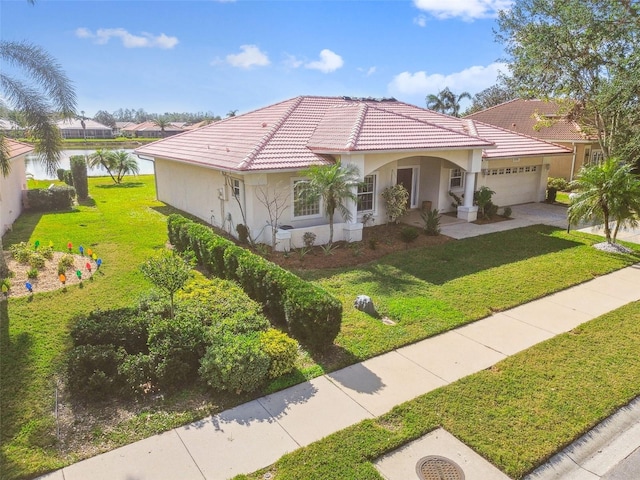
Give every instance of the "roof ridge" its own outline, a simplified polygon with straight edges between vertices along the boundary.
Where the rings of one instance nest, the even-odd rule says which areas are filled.
[[[502,106],[510,103],[522,100],[527,100],[520,97],[516,98],[512,99],[490,107],[477,111],[465,116],[464,118],[468,118],[479,113],[483,113],[488,111]]]
[[[473,120],[473,122],[481,124],[491,128],[494,128],[499,130],[505,132],[515,135],[525,137],[529,139],[537,141],[558,147],[569,150],[565,147],[556,143],[549,141],[523,133],[517,132],[498,126],[477,120]]]
[[[468,119],[464,118],[466,119],[462,119],[463,122],[471,132],[473,136],[475,136],[479,137],[479,134],[476,127],[473,119]]]
[[[348,141],[346,146],[348,150],[355,150],[356,145],[359,139],[367,112],[369,107],[366,103],[362,102],[357,102],[361,104],[358,106],[359,110],[358,115],[349,136]]]
[[[402,113],[389,110],[385,108],[380,107],[376,105],[371,105],[371,108],[379,109],[391,114],[403,117],[404,118],[420,122],[427,125],[451,132],[457,134],[466,136],[472,138],[481,140],[485,142],[490,145],[495,145],[495,143],[487,140],[479,136],[475,136],[465,132],[441,125],[419,118]],[[448,115],[443,114],[436,112],[403,102],[397,101],[399,103],[438,114],[442,116],[449,117]],[[461,122],[463,120],[458,118]]]
[[[251,165],[251,164],[260,152],[280,128],[284,123],[303,101],[305,97],[299,96],[294,98],[292,104],[280,118],[267,132],[247,155],[238,165],[238,169],[242,170]],[[266,122],[262,125],[266,126]]]

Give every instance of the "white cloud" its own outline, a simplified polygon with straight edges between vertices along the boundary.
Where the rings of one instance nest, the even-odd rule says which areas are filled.
[[[414,97],[416,101],[431,93],[435,94],[446,87],[458,94],[464,91],[474,94],[496,83],[499,72],[508,72],[506,64],[497,62],[486,66],[473,66],[458,72],[445,75],[437,73],[431,74],[421,71],[415,73],[403,72],[395,76],[388,87],[391,94],[398,97]]]
[[[298,68],[303,65],[304,61],[299,59],[295,56],[290,54],[285,54],[285,58],[283,61],[283,65],[284,63],[285,67],[292,68]]]
[[[230,54],[226,56],[226,60],[231,66],[247,69],[256,66],[266,66],[270,64],[268,56],[264,53],[255,45],[241,45],[240,48],[243,52],[236,54]]]
[[[156,35],[144,32],[139,35],[132,34],[122,28],[114,28],[110,29],[100,28],[94,33],[89,29],[81,27],[77,29],[75,33],[78,38],[89,38],[94,39],[95,43],[100,44],[107,44],[111,38],[119,38],[125,48],[152,48],[171,49],[180,42],[177,37],[171,37],[164,34]]]
[[[427,20],[426,16],[421,14],[413,19],[413,23],[421,27],[425,27],[426,25]]]
[[[341,56],[328,49],[323,49],[320,53],[320,59],[316,61],[309,62],[305,64],[306,68],[319,70],[324,73],[329,73],[334,71],[340,68],[345,64]]]
[[[511,7],[513,0],[449,0],[445,1],[441,0],[413,0],[416,7],[430,14],[439,19],[445,19],[459,17],[466,21],[471,21],[475,19],[490,18],[495,18],[500,10],[505,10]]]
[[[372,75],[377,71],[377,67],[373,66],[367,69],[360,67],[357,68],[357,70],[364,73],[364,76],[368,77]]]

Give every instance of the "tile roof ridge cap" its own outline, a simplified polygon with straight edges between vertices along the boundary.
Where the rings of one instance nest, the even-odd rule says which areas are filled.
[[[464,118],[463,120],[462,118],[463,123],[467,126],[472,135],[476,137],[480,137],[476,127],[473,119],[468,119]]]
[[[346,146],[348,150],[355,150],[357,144],[361,133],[365,118],[369,108],[367,104],[363,102],[359,102],[358,108],[359,110],[358,115],[350,133]]]
[[[518,136],[523,137],[540,142],[555,146],[561,148],[569,150],[565,147],[561,145],[523,133],[518,132],[484,122],[477,120],[473,121],[477,123],[485,126]]]
[[[245,169],[251,165],[261,150],[265,147],[268,142],[297,108],[304,100],[305,96],[299,96],[283,102],[292,101],[292,105],[290,105],[284,113],[268,130],[254,147],[238,165],[238,169],[241,170]]]
[[[376,105],[370,105],[371,108],[381,110],[391,114],[405,118],[431,126],[436,128],[479,140],[485,142],[489,145],[494,145],[496,144],[479,136],[475,136],[465,132],[441,125],[439,125],[433,122],[402,113],[393,111]],[[397,103],[420,109],[446,117],[450,117],[449,115],[443,114],[432,110],[424,109],[420,107],[403,102],[397,101]],[[463,121],[459,117],[458,120]]]
[[[468,118],[473,116],[477,114],[486,112],[508,104],[523,100],[523,102],[527,100],[520,97],[517,97],[510,100],[508,100],[499,104],[495,105],[489,107],[470,114],[463,117],[464,118]]]

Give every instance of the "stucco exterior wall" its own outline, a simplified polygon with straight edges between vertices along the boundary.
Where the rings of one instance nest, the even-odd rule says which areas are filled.
[[[0,235],[3,235],[12,225],[22,212],[23,207],[22,200],[22,190],[26,190],[25,155],[15,158],[11,162],[11,170],[7,178],[0,174]]]

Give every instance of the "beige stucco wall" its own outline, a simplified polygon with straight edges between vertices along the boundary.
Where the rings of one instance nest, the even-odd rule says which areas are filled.
[[[597,142],[592,143],[575,143],[575,163],[573,166],[573,176],[572,174],[573,154],[562,155],[554,156],[551,161],[551,166],[549,172],[549,177],[557,177],[564,178],[567,180],[575,179],[576,175],[585,162],[586,156],[590,151],[601,149]],[[554,142],[572,150],[574,149],[574,144],[567,142]]]
[[[493,203],[500,206],[507,206],[534,201],[535,202],[544,201],[546,194],[546,184],[549,171],[547,166],[552,162],[552,157],[522,157],[524,158],[503,159],[483,161],[483,172],[477,175],[475,191],[483,186],[487,186],[496,192],[492,199]],[[510,169],[536,166],[536,172],[508,173],[492,175],[491,171],[497,169]]]
[[[15,157],[11,162],[11,170],[7,178],[0,174],[0,235],[3,235],[12,225],[22,212],[22,190],[26,190],[25,156]]]

